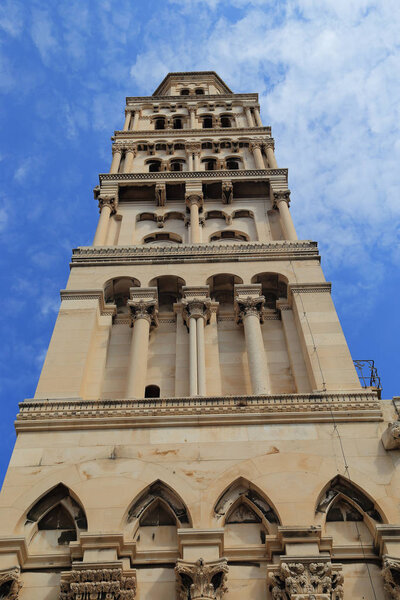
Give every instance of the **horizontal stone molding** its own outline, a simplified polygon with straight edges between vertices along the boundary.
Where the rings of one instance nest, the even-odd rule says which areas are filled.
[[[206,137],[214,134],[223,135],[225,139],[229,135],[264,135],[266,134],[269,139],[271,132],[271,127],[267,126],[261,127],[257,126],[251,127],[233,127],[227,128],[214,126],[213,128],[175,129],[171,128],[158,130],[154,129],[132,130],[118,130],[114,131],[114,138],[117,137],[119,141],[122,138],[137,138],[140,140],[146,137],[157,137],[161,138],[172,135],[174,137],[184,138],[196,136]]]
[[[207,260],[214,262],[276,260],[301,260],[308,259],[320,261],[317,243],[310,241],[278,241],[269,243],[257,242],[250,242],[230,244],[214,244],[206,243],[163,246],[151,245],[87,247],[79,247],[73,250],[71,266],[82,266],[134,264],[139,264],[146,262],[153,264],[169,263],[173,261],[182,262],[203,262]],[[312,284],[316,286],[321,284]]]
[[[161,180],[167,182],[184,181],[192,179],[216,180],[231,179],[239,180],[258,179],[263,179],[267,180],[273,177],[282,177],[287,183],[288,173],[288,169],[281,169],[251,169],[200,171],[173,171],[126,173],[100,173],[99,178],[100,186],[109,181],[128,182],[146,181],[149,182]]]
[[[383,421],[381,406],[376,394],[369,392],[336,393],[290,394],[230,397],[231,396],[142,399],[98,400],[66,399],[27,400],[19,404],[20,410],[16,422],[16,432],[24,431],[41,430],[93,429],[138,427],[206,425],[241,424],[322,422],[369,421]]]
[[[289,284],[289,287],[292,293],[331,293],[331,282],[323,282],[321,283],[303,283]]]
[[[91,300],[93,299],[98,301],[99,303],[100,312],[102,316],[115,316],[117,309],[116,305],[112,304],[106,304],[104,300],[104,294],[102,290],[60,290],[60,296],[62,301],[70,301]]]
[[[134,108],[130,104],[140,102],[148,104],[159,104],[160,101],[166,101],[172,103],[180,102],[181,103],[197,101],[202,102],[225,100],[231,101],[236,100],[252,100],[258,102],[258,93],[236,93],[230,92],[232,93],[208,95],[210,94],[200,96],[192,95],[187,96],[177,95],[176,96],[170,95],[161,95],[155,94],[151,96],[139,97],[126,97],[126,109]],[[189,75],[192,73],[188,72],[184,75]]]

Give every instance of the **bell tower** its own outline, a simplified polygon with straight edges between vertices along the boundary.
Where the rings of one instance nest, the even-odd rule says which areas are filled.
[[[269,600],[323,600],[397,598],[400,593],[400,510],[398,504],[399,477],[393,459],[400,446],[395,402],[380,399],[380,389],[371,382],[361,384],[331,298],[331,285],[323,276],[317,242],[298,239],[291,215],[287,168],[278,167],[270,127],[262,124],[257,93],[234,94],[214,71],[169,73],[150,97],[127,97],[123,129],[113,133],[111,172],[100,174],[94,194],[100,212],[92,246],[73,249],[70,275],[34,398],[22,401],[16,422],[17,440],[0,498],[0,597],[28,600],[175,600],[255,598]]]

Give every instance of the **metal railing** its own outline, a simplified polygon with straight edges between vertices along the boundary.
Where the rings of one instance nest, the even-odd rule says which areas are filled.
[[[370,359],[364,360],[355,360],[353,361],[361,384],[363,388],[373,387],[378,390],[382,390],[381,380],[374,362],[374,360]]]

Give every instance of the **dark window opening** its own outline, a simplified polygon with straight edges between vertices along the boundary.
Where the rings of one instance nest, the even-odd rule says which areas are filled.
[[[185,145],[181,143],[177,143],[175,144],[174,145],[174,150],[183,150],[185,149]]]
[[[211,149],[212,151],[212,147],[213,147],[211,142],[204,142],[204,144],[203,142],[201,146],[202,148],[203,149]]]
[[[175,160],[173,162],[172,160],[170,167],[172,172],[173,171],[182,171],[183,169],[183,161]]]
[[[233,217],[236,218],[252,218],[250,211],[246,210],[238,210],[234,213]]]
[[[145,513],[140,521],[140,526],[144,527],[153,526],[151,527],[160,526],[176,526],[176,521],[174,517],[168,509],[160,502],[156,502],[154,506],[150,507],[150,509]]]
[[[203,128],[212,128],[213,126],[213,124],[212,117],[204,117],[203,120]]]
[[[157,150],[166,151],[166,144],[161,143],[157,143],[159,144],[156,144],[155,149]]]
[[[180,118],[174,118],[173,123],[173,129],[182,129],[182,119]]]
[[[221,127],[227,128],[231,127],[231,121],[229,117],[225,116],[223,116],[220,121],[221,123]]]
[[[216,160],[214,159],[208,159],[210,160],[205,160],[203,161],[205,165],[205,170],[209,171],[216,170]]]
[[[75,530],[75,524],[74,520],[67,510],[60,504],[59,504],[51,510],[39,521],[38,526],[38,530]]]
[[[183,89],[180,91],[180,95],[182,96],[189,95],[189,89]]]
[[[161,162],[159,161],[151,161],[148,163],[149,167],[149,172],[157,172],[161,171]]]
[[[238,233],[234,231],[223,231],[211,236],[210,241],[216,241],[220,239],[228,239],[240,241],[248,241],[246,236],[243,234]]]
[[[236,160],[228,160],[226,164],[227,165],[227,169],[232,170],[238,170],[239,168],[239,162]]]
[[[165,129],[165,119],[163,118],[157,118],[155,121],[155,129],[157,130],[161,130]]]
[[[202,88],[198,88],[195,90],[195,94],[198,95],[204,95],[204,90]]]
[[[160,387],[156,385],[147,385],[145,389],[145,398],[159,398],[160,396]]]

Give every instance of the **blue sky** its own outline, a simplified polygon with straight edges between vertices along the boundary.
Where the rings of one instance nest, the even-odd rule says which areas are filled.
[[[272,126],[279,166],[289,167],[289,184],[292,191],[292,212],[300,237],[319,241],[325,275],[333,284],[333,297],[354,358],[374,358],[382,378],[385,399],[400,393],[398,347],[400,277],[399,273],[400,91],[400,5],[398,0],[293,0],[285,1],[207,0],[73,0],[56,2],[4,0],[0,7],[0,159],[1,311],[1,372],[0,475],[4,474],[14,442],[13,422],[18,402],[33,395],[59,307],[59,291],[66,284],[72,247],[91,244],[98,215],[92,192],[99,172],[108,172],[111,158],[110,134],[122,126],[125,95],[150,95],[168,71],[215,69],[235,92],[259,92],[264,123]]]

